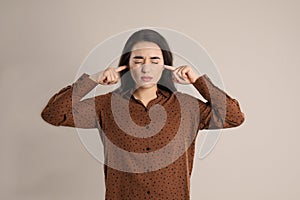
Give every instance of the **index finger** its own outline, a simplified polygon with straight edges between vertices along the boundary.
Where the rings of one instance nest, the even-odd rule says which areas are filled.
[[[177,68],[172,66],[166,65],[164,65],[164,68],[168,69],[173,71],[174,70]]]
[[[127,68],[127,65],[124,65],[116,68],[116,72],[119,72]]]

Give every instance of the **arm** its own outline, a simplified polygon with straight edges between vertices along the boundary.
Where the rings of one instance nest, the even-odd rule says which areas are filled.
[[[89,76],[88,74],[84,73],[72,84],[62,88],[59,92],[52,96],[41,113],[41,117],[47,122],[55,126],[65,126],[81,128],[96,128],[98,123],[98,118],[97,113],[101,110],[97,107],[99,107],[99,103],[95,104],[95,97],[86,99],[80,101],[85,95],[98,85],[98,84],[93,77],[93,75]]]
[[[206,74],[204,74],[196,79],[192,84],[198,91],[208,102],[204,102],[198,99],[200,114],[200,119],[199,126],[198,130],[205,129],[215,129],[228,128],[235,127],[240,125],[244,122],[245,118],[244,113],[241,111],[238,100],[232,98],[226,93],[222,90],[214,85]]]

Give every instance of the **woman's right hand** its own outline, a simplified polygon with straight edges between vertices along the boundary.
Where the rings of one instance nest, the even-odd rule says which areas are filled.
[[[116,68],[110,67],[106,68],[104,71],[101,71],[92,75],[90,75],[90,78],[94,80],[98,83],[104,85],[110,85],[115,84],[119,81],[120,77],[119,72],[127,68],[127,65],[124,65]]]

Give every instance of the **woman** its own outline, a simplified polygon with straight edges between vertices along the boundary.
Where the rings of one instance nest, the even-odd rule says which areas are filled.
[[[104,148],[105,160],[104,169],[106,189],[105,199],[121,200],[128,199],[190,199],[190,179],[192,171],[197,131],[204,129],[215,129],[236,127],[242,124],[245,119],[243,112],[241,112],[238,101],[214,85],[206,74],[199,75],[188,65],[173,68],[173,58],[166,40],[158,32],[144,28],[132,34],[125,45],[117,68],[109,67],[103,71],[90,75],[84,73],[76,82],[62,89],[51,98],[41,114],[42,118],[47,122],[56,126],[65,126],[81,128],[98,128]],[[98,84],[105,85],[116,84],[121,80],[121,86],[112,92],[87,99],[80,100]],[[174,82],[181,84],[192,84],[207,102],[177,91]]]

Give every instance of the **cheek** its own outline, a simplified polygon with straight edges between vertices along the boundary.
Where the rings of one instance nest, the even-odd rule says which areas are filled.
[[[163,70],[159,70],[155,71],[154,77],[155,76],[157,80],[158,81],[159,81],[162,75]]]
[[[161,76],[164,70],[164,69],[165,68],[161,67],[156,70],[156,74],[159,76]]]
[[[130,72],[131,76],[135,81],[140,75],[137,70],[131,69]]]

